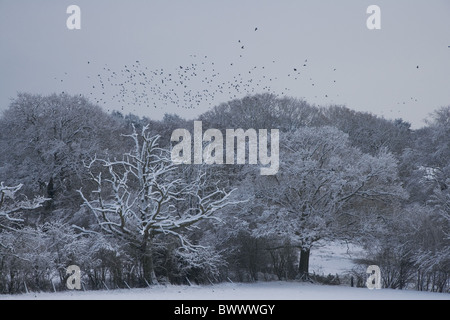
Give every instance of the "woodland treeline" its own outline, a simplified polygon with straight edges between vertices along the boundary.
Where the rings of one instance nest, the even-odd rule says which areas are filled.
[[[401,119],[389,120],[342,106],[317,107],[303,100],[266,94],[254,95],[220,104],[195,119],[186,119],[167,113],[161,121],[129,114],[107,113],[84,97],[64,94],[46,96],[20,93],[0,117],[0,292],[5,294],[32,291],[65,290],[67,266],[76,265],[81,268],[83,288],[90,289],[141,287],[158,283],[186,284],[191,283],[207,284],[221,281],[298,280],[331,283],[350,283],[351,276],[357,285],[364,286],[366,266],[374,264],[381,268],[383,286],[389,288],[450,292],[450,106],[442,107],[430,115],[425,127],[413,130],[409,124]],[[193,120],[201,120],[204,128],[276,129],[280,130],[279,172],[275,175],[262,176],[256,165],[175,165],[170,161],[171,135],[176,128],[193,129]],[[347,275],[315,275],[309,271],[309,255],[319,246],[330,242],[352,243],[364,247],[366,254]]]

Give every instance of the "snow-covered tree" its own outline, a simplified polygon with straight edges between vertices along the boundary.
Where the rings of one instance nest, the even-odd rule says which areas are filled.
[[[4,182],[0,182],[0,259],[2,262],[0,268],[0,292],[5,291],[6,286],[3,285],[7,283],[9,288],[8,292],[14,292],[14,288],[13,283],[17,283],[13,278],[19,274],[24,276],[32,274],[37,282],[42,276],[46,276],[52,271],[46,272],[49,270],[48,265],[45,260],[48,252],[42,252],[43,245],[41,241],[34,241],[31,243],[25,238],[39,238],[30,228],[24,227],[26,217],[24,213],[29,212],[40,207],[48,199],[41,196],[29,199],[24,195],[19,193],[23,186],[21,183],[15,186],[6,186]]]
[[[435,111],[427,122],[429,125],[414,132],[414,143],[412,147],[405,150],[402,156],[402,165],[405,177],[405,185],[411,195],[410,201],[425,204],[435,192],[435,187],[444,190],[450,187],[449,183],[450,177],[450,143],[450,106],[439,108]]]
[[[286,133],[282,139],[280,149],[280,169],[278,174],[272,177],[261,177],[257,195],[267,203],[266,209],[257,220],[259,224],[254,234],[258,236],[277,236],[287,239],[301,250],[299,267],[301,277],[308,277],[309,254],[313,244],[322,239],[333,239],[356,236],[360,231],[361,222],[366,215],[377,214],[375,207],[385,206],[394,199],[403,197],[404,193],[397,178],[395,157],[386,152],[380,152],[378,156],[364,154],[356,148],[351,146],[347,135],[337,129],[330,127],[321,127],[317,128],[303,128],[291,133]]]
[[[114,120],[98,107],[94,105],[85,98],[79,95],[73,96],[66,94],[54,94],[46,96],[23,93],[19,93],[2,115],[0,119],[0,125],[2,129],[0,135],[0,175],[5,183],[12,185],[18,182],[23,184],[21,192],[29,196],[36,193],[45,195],[51,199],[55,209],[71,207],[72,210],[80,205],[76,190],[80,188],[82,181],[86,178],[82,161],[94,155],[107,153],[107,148],[111,152],[120,151],[120,139],[112,139],[113,133],[121,130],[119,122]]]
[[[303,126],[310,126],[319,125],[324,123],[322,117],[318,108],[309,104],[305,100],[288,97],[280,98],[273,94],[267,93],[262,94],[250,95],[240,99],[236,99],[221,104],[202,114],[199,119],[211,127],[223,129],[232,128],[276,128],[282,131],[290,131]]]
[[[94,214],[98,225],[103,232],[119,238],[135,247],[139,253],[144,278],[156,283],[152,251],[152,243],[156,235],[171,235],[177,237],[184,248],[193,248],[189,240],[184,236],[183,231],[192,227],[201,220],[214,218],[214,213],[232,203],[230,197],[232,191],[228,192],[218,188],[212,189],[211,184],[205,181],[204,175],[200,174],[186,178],[179,174],[183,167],[172,163],[169,151],[158,147],[158,136],[150,136],[146,125],[139,134],[134,130],[132,134],[126,135],[134,142],[134,147],[131,152],[124,154],[122,159],[93,159],[86,167],[90,172],[92,180],[97,186],[90,198],[80,190],[84,203]],[[102,174],[101,168],[106,169],[107,177]]]
[[[351,110],[344,106],[339,106],[333,105],[322,109],[322,113],[327,120],[328,124],[335,127],[348,134],[352,145],[359,148],[363,152],[375,155],[381,150],[386,148],[392,153],[396,155],[401,154],[404,149],[410,146],[411,142],[411,135],[410,124],[401,119],[391,120],[378,117],[370,113]]]

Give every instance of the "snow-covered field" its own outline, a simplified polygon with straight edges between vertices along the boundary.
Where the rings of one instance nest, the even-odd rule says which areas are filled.
[[[70,291],[54,293],[34,293],[19,295],[2,295],[0,299],[52,300],[56,299],[61,300],[305,300],[309,299],[318,300],[381,300],[450,300],[450,294],[445,294],[425,292],[386,289],[372,290],[365,288],[355,288],[344,286],[329,286],[296,282],[274,281],[276,282],[240,283],[224,283],[215,285],[199,286],[155,286],[151,288],[139,289],[122,289],[106,291]]]
[[[336,242],[331,242],[323,245],[319,244],[311,250],[309,272],[325,276],[329,274],[333,275],[337,274],[341,275],[346,274],[351,271],[355,264],[352,259],[364,257],[364,250],[360,247],[356,245]]]

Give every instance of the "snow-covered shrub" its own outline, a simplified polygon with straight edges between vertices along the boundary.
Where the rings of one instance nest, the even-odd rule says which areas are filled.
[[[179,269],[180,275],[189,281],[194,281],[198,283],[208,283],[212,281],[217,281],[219,274],[221,268],[227,264],[220,253],[215,251],[212,247],[197,247],[189,250],[182,248],[176,251],[176,256],[179,261]]]

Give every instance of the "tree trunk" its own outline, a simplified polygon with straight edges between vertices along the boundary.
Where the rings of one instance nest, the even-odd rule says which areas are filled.
[[[151,243],[149,246],[149,241],[144,240],[140,249],[142,268],[143,272],[144,282],[148,282],[151,284],[156,284],[158,283],[154,269],[153,257],[151,247]]]
[[[51,177],[47,185],[47,198],[51,199],[47,201],[45,205],[45,208],[50,211],[51,210],[53,209],[54,198],[55,194],[53,177]]]
[[[309,265],[310,249],[303,249],[302,247],[300,254],[299,269],[299,273],[300,279],[304,281],[308,281],[309,279]]]

